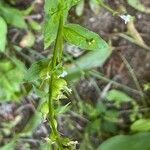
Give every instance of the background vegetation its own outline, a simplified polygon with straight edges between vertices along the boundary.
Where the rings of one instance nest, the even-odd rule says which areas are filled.
[[[149,22],[150,18],[150,4],[149,0],[115,0],[117,1],[101,0],[57,0],[25,0],[1,0],[0,3],[0,150],[45,150],[49,149],[68,150],[78,149],[83,150],[121,150],[150,150],[150,100],[150,71],[150,26]]]

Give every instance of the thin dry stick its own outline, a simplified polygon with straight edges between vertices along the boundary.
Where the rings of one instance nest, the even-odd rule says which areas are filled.
[[[125,89],[134,93],[139,94],[141,93],[137,90],[131,88],[127,86],[117,82],[111,79],[109,79],[100,74],[99,72],[95,71],[91,71],[88,73],[92,76],[97,77],[95,78],[100,79],[106,82],[112,82],[113,85],[114,83],[114,85]]]
[[[129,72],[132,77],[135,84],[138,90],[140,91],[142,97],[144,95],[141,87],[135,73],[133,69],[130,64],[129,64],[127,60],[123,55],[119,54],[123,62],[126,66],[128,68]]]

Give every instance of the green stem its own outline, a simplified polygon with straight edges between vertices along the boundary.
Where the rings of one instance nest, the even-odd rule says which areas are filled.
[[[58,60],[59,64],[61,61],[63,49],[63,24],[61,27],[60,37],[59,42],[60,47],[59,48],[59,54]],[[62,23],[63,23],[63,22],[62,21]]]
[[[59,134],[55,125],[55,117],[53,105],[53,99],[52,95],[53,91],[53,84],[55,75],[53,71],[55,68],[57,64],[58,60],[58,53],[60,48],[61,50],[62,44],[61,46],[62,42],[60,44],[60,41],[62,38],[63,21],[63,17],[61,14],[60,16],[59,25],[57,35],[55,44],[54,49],[52,60],[51,69],[52,70],[51,77],[49,80],[49,102],[48,100],[49,109],[48,118],[52,132],[53,136],[54,136],[56,141],[59,146],[59,149],[62,150],[62,143],[61,145]]]

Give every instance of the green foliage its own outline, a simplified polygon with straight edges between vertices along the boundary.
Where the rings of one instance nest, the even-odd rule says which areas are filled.
[[[133,135],[119,135],[111,138],[107,140],[103,143],[102,144],[98,149],[99,150],[112,150],[110,149],[117,150],[128,150],[126,149],[131,150],[142,150],[140,149],[149,150],[150,148],[150,133],[148,132],[146,133],[140,133]]]
[[[65,113],[66,112],[70,109],[69,105],[71,104],[69,103],[63,106],[59,106],[55,111],[55,113],[56,115]],[[49,110],[49,107],[47,102],[46,102],[42,103],[42,104],[40,108],[40,112],[44,115],[48,114]],[[66,98],[65,96],[64,98]]]
[[[51,44],[56,38],[59,22],[59,20],[58,19],[60,14],[57,9],[59,8],[57,8],[58,6],[58,0],[46,0],[45,3],[44,8],[45,12],[45,16],[44,31],[44,44],[45,46],[43,47],[48,48]]]
[[[27,26],[24,19],[23,13],[17,9],[14,8],[8,5],[2,0],[0,2],[0,15],[4,18],[7,23],[16,27],[26,29],[27,27]]]
[[[84,0],[81,0],[76,7],[76,13],[79,17],[80,16],[83,14],[84,8]]]
[[[18,100],[22,91],[22,87],[23,75],[25,84],[29,85],[33,87],[31,90],[40,98],[40,103],[34,115],[23,130],[18,136],[24,137],[32,135],[32,131],[36,129],[39,123],[41,123],[42,119],[46,117],[51,129],[51,132],[47,139],[47,144],[41,144],[41,149],[45,149],[71,150],[76,149],[76,143],[67,138],[61,137],[61,136],[57,129],[57,115],[67,112],[71,108],[70,103],[62,106],[59,100],[67,98],[71,91],[68,87],[67,81],[71,81],[76,78],[80,78],[81,75],[93,68],[102,66],[103,64],[112,53],[111,47],[97,34],[77,24],[68,23],[67,19],[69,10],[75,5],[78,4],[76,8],[78,15],[82,15],[84,4],[84,0],[45,0],[45,4],[44,9],[45,13],[44,34],[44,47],[47,48],[53,49],[52,54],[53,55],[48,58],[41,59],[32,63],[30,68],[26,71],[25,67],[20,61],[13,57],[6,60],[2,60],[0,63],[0,74],[1,78],[0,83],[0,100]],[[107,108],[103,101],[99,101],[95,106],[78,101],[82,115],[86,116],[88,124],[85,128],[85,138],[81,145],[81,149],[84,147],[92,150],[92,143],[90,143],[90,136],[96,135],[99,137],[105,133],[114,134],[118,131],[116,125],[119,121],[119,115],[118,108],[120,108],[122,103],[131,103],[133,106],[132,111],[129,115],[131,122],[136,121],[130,126],[132,132],[141,131],[150,131],[150,119],[140,119],[135,121],[136,117],[140,118],[139,116],[139,107],[135,100],[123,92],[116,90],[111,90],[106,93],[104,98],[106,103],[111,101],[115,107],[111,108]],[[6,44],[7,24],[23,29],[27,29],[27,25],[24,19],[24,16],[29,10],[22,12],[10,6],[3,1],[0,1],[0,52],[4,52]],[[105,142],[100,146],[99,150],[109,150],[111,149],[120,150],[120,146],[122,149],[139,150],[146,145],[145,150],[150,150],[149,140],[150,134],[148,133],[142,133],[129,136],[122,135],[114,137]],[[64,41],[74,45],[81,49],[88,50],[84,55],[74,60],[72,64],[63,65],[62,61],[63,43]],[[32,47],[35,42],[35,37],[30,29],[20,42],[21,47]],[[38,23],[32,20],[28,20],[31,30],[40,31],[41,27]],[[89,3],[92,10],[99,10],[98,4],[104,2],[99,0],[90,0]],[[2,150],[13,149],[15,144],[14,145],[14,139],[11,143],[1,148]],[[140,4],[137,5],[139,10],[144,11]],[[115,12],[105,5],[103,6],[111,12]],[[128,0],[129,4],[133,6],[129,0]]]
[[[65,24],[64,31],[64,37],[66,41],[77,46],[82,49],[91,50],[96,50],[107,49],[108,47],[108,46],[105,41],[101,39],[99,35],[93,32],[92,32],[85,28],[80,26],[81,25],[73,24],[67,24],[66,26]]]
[[[98,49],[100,50],[95,50],[91,52],[89,52],[81,57],[82,58],[78,58],[75,62],[74,60],[74,63],[68,66],[66,66],[66,69],[68,73],[68,76],[65,78],[68,80],[79,79],[79,78],[85,70],[86,71],[87,71],[95,67],[99,67],[102,66],[107,59],[110,55],[111,54],[111,50],[110,48],[106,46],[106,48]]]
[[[49,66],[49,61],[51,60],[47,59],[43,59],[38,61],[37,61],[33,63],[29,69],[28,69],[24,79],[25,81],[30,82],[40,79],[45,79],[47,75],[48,72],[49,74],[49,70],[47,69],[51,69],[47,67]]]
[[[2,150],[14,150],[15,145],[15,141],[14,140],[12,141],[11,142],[6,144],[5,146],[1,147],[0,148]]]
[[[83,113],[86,114],[87,118],[89,118],[89,120],[91,120],[88,124],[85,131],[86,131],[85,134],[87,134],[88,133],[89,135],[94,134],[99,134],[99,130],[102,133],[106,131],[111,133],[115,133],[116,131],[116,125],[114,123],[118,121],[118,119],[119,113],[114,109],[107,109],[106,105],[102,102],[98,102],[94,107],[89,104],[86,104],[82,102],[81,103],[80,105],[84,108],[82,108],[83,109]],[[80,108],[78,108],[80,109],[82,109]]]
[[[0,3],[0,52],[5,52],[5,50],[7,39],[7,24],[11,25],[15,27],[23,29],[27,29],[27,25],[24,19],[24,15],[22,11],[10,6],[11,5],[8,5],[5,1],[1,0]],[[27,46],[29,46],[29,47],[33,45],[34,41],[34,37],[35,36],[31,36],[31,34],[28,34],[28,36],[24,37],[23,43],[25,47],[26,45],[25,45],[28,37],[28,39],[29,39],[30,36],[30,43],[29,40],[28,41]],[[30,31],[29,33],[31,33]],[[31,38],[32,37],[32,40]]]
[[[139,106],[136,101],[132,98],[128,96],[128,95],[123,92],[113,89],[109,91],[108,92],[106,95],[106,99],[109,101],[113,102],[115,106],[115,107],[120,108],[121,104],[126,103],[130,102],[128,103],[132,104],[133,108],[132,109],[132,114],[131,112],[129,116],[131,121],[135,121],[136,117],[140,117],[141,115],[139,112]]]
[[[24,64],[18,60],[14,58],[13,59],[12,57],[10,61],[6,60],[0,62],[0,74],[1,78],[0,83],[0,99],[3,100],[18,100],[20,95],[21,90],[21,86],[20,85],[22,81],[24,75],[25,69]]]
[[[149,82],[145,84],[144,85],[144,91],[146,91],[150,90],[150,82]]]
[[[70,8],[78,2],[78,0],[67,0],[62,2],[61,0],[47,0],[45,1],[45,5],[44,9],[45,11],[45,15],[44,32],[44,44],[45,49],[49,47],[54,40],[56,39],[58,27],[59,25],[59,19],[60,15],[63,15],[65,19],[67,15]],[[52,5],[49,5],[50,4]]]
[[[150,8],[145,7],[142,3],[142,2],[139,1],[141,0],[128,0],[128,4],[134,8],[142,12],[146,13],[150,13]]]
[[[70,103],[67,104],[63,106],[58,107],[56,110],[56,114],[58,115],[59,114],[63,114],[69,110],[70,110],[71,106],[70,108]]]
[[[89,0],[88,2],[91,9],[95,14],[99,14],[98,13],[100,9],[100,8],[99,4],[97,0]],[[79,16],[83,15],[84,8],[85,4],[85,0],[82,0],[77,4],[76,8],[76,12],[77,16]]]
[[[90,31],[78,25],[72,24],[65,24],[67,18],[68,10],[79,1],[69,0],[65,1],[61,0],[53,1],[55,0],[47,0],[44,7],[45,13],[44,36],[44,44],[46,49],[53,43],[51,42],[55,42],[53,54],[52,58],[50,60],[46,59],[35,62],[30,68],[27,72],[25,77],[25,81],[30,82],[36,84],[36,91],[39,91],[41,96],[44,95],[48,95],[43,99],[48,98],[48,100],[44,100],[40,108],[40,110],[43,114],[47,116],[50,121],[50,126],[52,130],[51,138],[49,140],[54,143],[55,147],[59,147],[61,150],[63,145],[69,148],[67,149],[72,149],[71,142],[69,145],[69,140],[65,141],[60,137],[58,132],[56,128],[57,128],[57,124],[55,119],[55,115],[59,113],[65,112],[65,108],[66,110],[68,105],[63,107],[55,109],[53,107],[53,100],[58,100],[64,98],[66,98],[66,94],[70,93],[70,89],[67,86],[67,82],[63,79],[64,75],[64,69],[60,63],[62,50],[63,38],[68,42],[77,46],[80,48],[95,51],[92,53],[90,53],[86,56],[82,58],[77,62],[81,70],[82,69],[86,69],[97,66],[98,64],[102,64],[109,56],[111,52],[106,42],[100,38],[97,34]],[[90,61],[89,60],[88,64],[82,64],[88,56]],[[94,60],[99,58],[103,59],[99,62]],[[40,88],[37,84],[38,80],[40,84]],[[89,66],[90,62],[93,64]]]
[[[134,131],[139,131],[140,132],[145,131],[149,131],[150,129],[150,119],[140,119],[136,121],[131,125],[131,130]]]
[[[41,143],[40,146],[40,150],[52,150],[50,144],[48,143],[44,144],[46,143]]]
[[[4,52],[6,44],[7,38],[7,25],[5,21],[1,16],[0,18],[0,52]]]
[[[59,78],[55,78],[53,84],[53,90],[52,97],[55,101],[56,98],[57,100],[59,96],[59,100],[62,96],[63,94],[61,91],[66,89],[67,85],[66,81],[63,79]]]
[[[36,31],[41,31],[42,28],[40,24],[33,20],[29,20],[29,24],[32,29]]]
[[[132,101],[134,100],[123,92],[116,90],[112,89],[114,90],[109,91],[106,96],[106,98],[110,101],[115,101],[116,103],[119,102],[117,103],[126,102]]]
[[[116,107],[121,107],[119,106],[123,103],[127,103],[128,102],[132,103],[136,111],[138,108],[138,106],[134,99],[133,99],[123,92],[122,92],[118,90],[113,89],[109,91],[108,91],[106,95],[106,99],[109,101],[115,102],[114,103]]]
[[[89,3],[91,10],[96,14],[98,14],[101,8],[99,4],[98,0],[90,0]]]

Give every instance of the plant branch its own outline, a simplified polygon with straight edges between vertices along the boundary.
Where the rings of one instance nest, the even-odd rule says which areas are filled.
[[[59,134],[57,130],[57,128],[55,124],[55,115],[53,105],[53,84],[55,76],[55,72],[54,71],[58,61],[58,53],[62,46],[62,42],[59,41],[62,39],[62,35],[63,21],[63,17],[64,16],[60,15],[59,25],[57,35],[55,44],[54,49],[52,60],[51,67],[52,72],[51,74],[51,78],[49,80],[49,99],[48,103],[49,107],[48,119],[51,127],[53,136],[55,137],[56,141],[58,144],[60,148],[58,149],[62,150],[61,142],[60,141]]]

